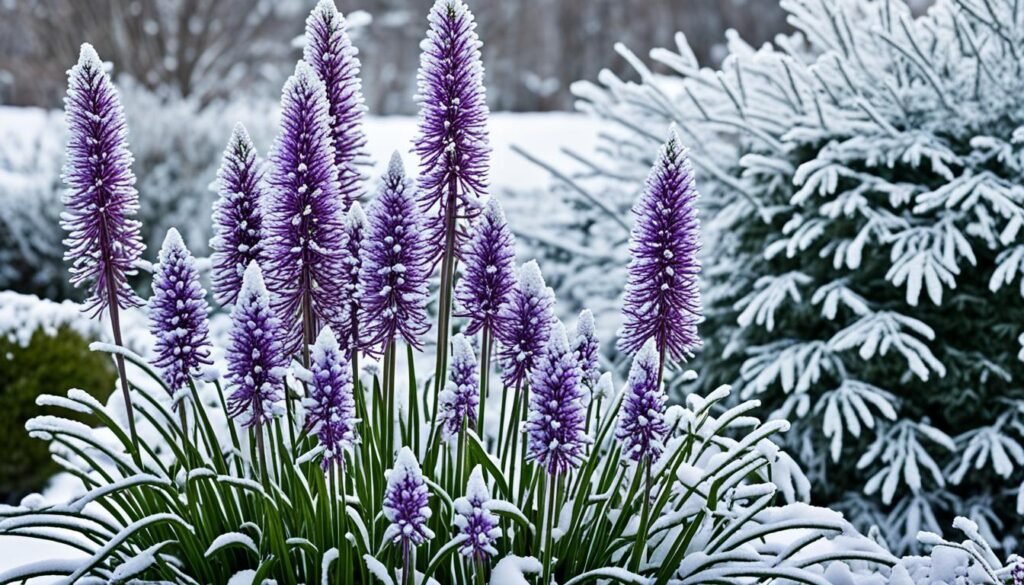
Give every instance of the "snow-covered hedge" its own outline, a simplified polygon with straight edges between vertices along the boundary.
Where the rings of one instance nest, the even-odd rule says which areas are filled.
[[[836,504],[862,528],[877,524],[894,548],[913,549],[918,528],[939,532],[957,515],[970,516],[989,540],[1010,551],[1020,542],[1024,476],[1024,394],[1020,336],[1024,307],[1020,278],[1024,216],[1024,100],[1021,93],[1024,29],[1020,4],[1011,0],[942,0],[916,20],[902,2],[783,0],[797,34],[779,37],[775,44],[754,49],[730,34],[729,53],[720,70],[700,69],[681,34],[676,48],[652,50],[650,58],[670,74],[657,74],[624,47],[617,49],[638,71],[640,82],[623,81],[608,72],[574,87],[581,108],[609,122],[601,154],[561,180],[561,188],[586,210],[582,247],[604,253],[576,256],[578,278],[597,282],[623,264],[619,242],[627,234],[619,221],[650,161],[650,150],[668,123],[675,122],[690,146],[702,189],[705,248],[706,347],[697,363],[705,373],[701,388],[732,382],[742,397],[761,397],[762,414],[792,419],[795,428],[785,441],[810,474],[817,502]],[[610,283],[604,295],[615,299],[618,286]]]

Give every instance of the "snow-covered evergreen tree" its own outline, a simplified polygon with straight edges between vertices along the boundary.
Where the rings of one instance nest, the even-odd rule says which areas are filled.
[[[628,236],[621,222],[668,126],[677,123],[701,184],[706,246],[704,290],[707,318],[700,331],[708,343],[695,365],[705,373],[700,384],[733,383],[744,397],[760,397],[765,413],[795,421],[786,441],[810,472],[818,503],[835,503],[864,527],[877,523],[895,548],[912,548],[918,528],[941,533],[955,515],[969,516],[988,539],[1010,550],[1021,537],[1024,488],[1023,286],[1017,283],[1024,268],[1024,79],[1024,4],[1010,0],[942,0],[916,20],[901,0],[782,0],[796,33],[757,50],[730,34],[729,53],[720,70],[701,69],[682,34],[675,50],[655,49],[650,56],[667,74],[657,74],[624,47],[616,47],[641,76],[633,83],[602,71],[598,84],[583,82],[574,86],[581,108],[610,122],[597,158],[579,159],[580,171],[561,174],[560,187],[579,205],[584,234],[573,272],[578,279],[603,281],[611,298],[621,287],[621,240]]]

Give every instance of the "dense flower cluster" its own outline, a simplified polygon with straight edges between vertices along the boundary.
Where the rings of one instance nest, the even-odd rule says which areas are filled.
[[[583,382],[589,389],[593,390],[601,375],[599,360],[599,354],[600,348],[597,336],[593,313],[588,309],[584,309],[579,314],[576,326],[576,334],[572,341],[572,348],[580,368]]]
[[[154,339],[154,365],[158,367],[172,394],[187,387],[190,377],[203,365],[211,365],[208,317],[209,308],[206,299],[206,292],[200,284],[199,275],[193,258],[176,229],[170,228],[159,253],[159,261],[153,277],[153,294],[148,305],[149,318]]]
[[[464,539],[459,547],[459,551],[463,556],[478,560],[489,558],[498,554],[494,545],[502,533],[497,517],[489,508],[491,497],[490,491],[484,479],[481,467],[477,465],[471,474],[466,489],[466,496],[455,499],[454,508],[456,513],[454,521]]]
[[[360,289],[359,285],[362,262],[362,248],[367,226],[367,219],[360,203],[357,201],[352,203],[346,215],[344,227],[345,233],[345,270],[343,281],[344,304],[339,314],[335,315],[332,325],[336,330],[339,341],[346,352],[362,349],[362,335],[359,326]]]
[[[415,203],[415,189],[411,180],[406,177],[401,158],[396,151],[392,157],[378,195],[372,202],[367,212],[368,219],[361,252],[362,256],[359,278],[359,289],[361,338],[366,340],[367,347],[379,347],[400,337],[414,347],[420,347],[420,338],[429,328],[426,311],[430,270],[427,243],[423,236],[421,215]]]
[[[357,441],[356,414],[351,370],[330,327],[323,327],[311,349],[309,375],[309,397],[305,400],[307,428],[315,432],[324,451],[321,466],[325,470],[336,464],[344,466],[344,449],[350,447]]]
[[[477,410],[480,398],[480,382],[477,363],[469,340],[459,333],[452,338],[452,358],[449,370],[449,379],[439,397],[439,407],[437,424],[441,426],[441,437],[446,441],[453,441],[464,428],[474,428],[477,424]]]
[[[275,404],[283,399],[283,369],[287,362],[282,343],[283,332],[270,304],[270,295],[265,285],[261,269],[253,262],[245,271],[241,292],[231,314],[232,325],[228,353],[228,378],[234,389],[228,399],[229,415],[240,420],[243,427],[259,426],[268,422],[277,415]]]
[[[667,399],[659,378],[659,356],[653,340],[648,340],[634,358],[628,379],[616,434],[623,443],[624,451],[634,462],[655,461],[664,449],[664,441],[669,431],[668,426],[664,421]]]
[[[366,139],[362,127],[364,114],[366,110],[362,94],[358,51],[352,44],[347,31],[348,23],[335,6],[333,0],[320,0],[307,19],[303,60],[312,67],[324,84],[328,103],[330,133],[333,137],[334,159],[338,182],[338,193],[343,199],[342,207],[346,210],[361,197],[363,176],[357,165],[365,158]]]
[[[553,475],[562,475],[579,466],[585,454],[585,448],[589,441],[586,431],[586,395],[581,380],[581,372],[570,348],[564,326],[557,321],[551,331],[550,336],[531,376],[531,390],[528,419],[525,426],[528,437],[528,460],[535,461]]]
[[[253,262],[263,263],[263,216],[261,206],[266,193],[256,149],[245,127],[239,123],[235,126],[222,158],[222,162],[217,175],[218,200],[214,203],[213,220],[213,237],[210,242],[211,254],[211,276],[215,299],[223,306],[234,305],[240,290],[245,269]]]
[[[468,320],[465,331],[467,335],[474,335],[482,329],[495,330],[498,324],[499,309],[509,300],[516,283],[515,268],[515,239],[508,225],[498,200],[492,198],[487,203],[481,215],[473,224],[470,237],[462,251],[463,275],[456,285],[455,296],[460,310],[457,315]]]
[[[505,384],[509,386],[518,386],[525,381],[547,342],[552,323],[555,319],[553,313],[554,293],[545,283],[538,264],[534,261],[528,261],[520,268],[517,283],[508,300],[501,308],[498,315],[499,326],[496,332],[501,345],[499,354],[504,372],[503,376]]]
[[[490,149],[486,124],[489,113],[483,81],[483,70],[480,53],[481,44],[475,31],[476,25],[472,14],[461,0],[436,0],[429,14],[430,28],[421,46],[417,101],[420,105],[419,130],[414,149],[420,160],[420,202],[429,219],[428,224],[434,259],[441,254],[446,231],[455,228],[450,218],[473,217],[479,210],[479,198],[487,192]]]
[[[428,505],[430,494],[424,481],[420,465],[412,451],[407,447],[402,447],[395,460],[394,466],[387,474],[387,485],[384,495],[383,511],[389,525],[384,534],[384,541],[402,544],[404,550],[419,545],[435,536],[427,524],[433,513]]]
[[[65,208],[60,225],[67,231],[65,261],[71,262],[71,281],[75,286],[90,283],[87,309],[99,315],[113,303],[122,308],[140,306],[142,302],[127,282],[127,277],[135,273],[135,265],[144,250],[140,235],[140,223],[134,219],[139,207],[134,175],[131,169],[133,158],[128,149],[126,124],[120,98],[95,50],[88,44],[83,44],[78,63],[69,72],[69,86],[64,105],[68,136],[63,177],[67,190],[63,199]]]
[[[340,193],[325,85],[307,63],[299,61],[293,76],[286,82],[282,96],[281,132],[274,144],[264,224],[267,240],[266,272],[274,290],[274,307],[287,332],[284,350],[295,354],[303,344],[310,344],[318,323],[326,323],[342,309],[344,264],[343,202]]]
[[[646,183],[644,191],[634,208],[636,219],[630,238],[631,258],[625,292],[624,322],[620,335],[619,348],[626,353],[635,354],[648,339],[654,339],[658,350],[675,360],[681,360],[692,355],[692,351],[700,344],[696,326],[700,316],[700,300],[697,278],[700,266],[697,256],[699,250],[696,202],[697,196],[691,167],[681,141],[673,128],[671,137],[662,149]]]

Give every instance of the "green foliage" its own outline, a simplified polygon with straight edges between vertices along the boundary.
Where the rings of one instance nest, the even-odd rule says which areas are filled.
[[[106,356],[88,351],[88,340],[68,327],[62,327],[54,335],[37,328],[26,347],[0,336],[0,446],[0,499],[14,502],[27,493],[40,489],[59,468],[49,459],[48,443],[30,438],[25,431],[25,422],[36,416],[55,413],[55,409],[36,405],[37,396],[73,384],[104,402],[117,380],[112,364]],[[71,413],[68,418],[82,418]]]
[[[393,568],[401,566],[401,548],[382,539],[388,520],[380,513],[387,469],[393,465],[387,444],[409,446],[421,453],[430,494],[430,526],[437,536],[417,549],[413,563],[419,573],[443,583],[466,583],[485,578],[494,562],[510,555],[545,559],[558,582],[580,584],[612,576],[622,582],[671,584],[703,582],[723,572],[734,582],[785,577],[816,583],[812,565],[834,559],[859,557],[875,567],[892,565],[897,559],[857,533],[838,514],[800,504],[779,505],[802,491],[790,459],[773,447],[767,438],[787,428],[782,420],[761,425],[746,415],[755,405],[749,402],[714,415],[729,389],[721,388],[705,399],[693,395],[684,407],[673,407],[667,453],[653,468],[649,488],[635,467],[623,465],[620,445],[613,437],[621,395],[593,403],[589,418],[594,444],[581,468],[558,480],[554,490],[542,469],[525,460],[519,405],[501,427],[508,430],[503,448],[496,447],[493,432],[483,441],[470,431],[449,445],[432,432],[431,391],[417,385],[415,373],[397,383],[388,365],[355,391],[362,443],[346,455],[346,468],[322,471],[315,440],[289,417],[278,418],[264,431],[262,450],[255,434],[224,423],[224,395],[218,382],[196,386],[174,414],[158,377],[141,357],[119,349],[137,374],[133,397],[143,439],[136,453],[126,432],[102,404],[81,392],[45,396],[41,402],[90,415],[87,424],[41,415],[27,425],[31,434],[51,438],[56,461],[84,482],[88,492],[75,501],[46,509],[0,509],[0,533],[62,539],[51,527],[71,525],[89,559],[70,568],[55,562],[0,574],[0,584],[39,575],[89,576],[116,583],[135,578],[183,583],[223,583],[243,569],[288,585],[328,582],[371,583],[371,565],[396,578]],[[497,542],[498,556],[481,566],[457,555],[458,532],[453,523],[453,501],[463,493],[471,468],[482,467],[505,533]],[[809,551],[814,543],[833,536],[857,553],[817,556]],[[547,549],[543,539],[553,493],[561,536]],[[796,529],[807,535],[783,553],[771,541],[770,535]],[[409,418],[404,409],[389,408],[396,392],[409,393],[417,405]],[[650,495],[652,524],[637,526],[646,490]],[[634,550],[647,560],[622,571]],[[682,563],[695,550],[703,555],[701,563]],[[499,422],[491,413],[487,428]],[[188,422],[182,433],[182,412]]]

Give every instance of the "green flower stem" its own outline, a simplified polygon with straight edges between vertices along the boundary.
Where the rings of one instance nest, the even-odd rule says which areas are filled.
[[[648,526],[650,518],[651,482],[651,471],[652,463],[649,455],[644,457],[636,472],[644,474],[644,485],[641,520],[636,536],[630,562],[630,570],[636,572],[639,568],[646,546],[646,539]]]
[[[555,520],[557,504],[556,499],[556,492],[560,477],[556,472],[550,478],[548,488],[547,503],[545,511],[546,517],[544,534],[543,557],[543,570],[542,585],[550,584],[553,570],[553,532]]]
[[[486,410],[486,400],[489,394],[489,383],[490,367],[491,347],[492,341],[490,327],[484,327],[483,330],[481,343],[479,408],[477,422],[477,435],[484,441],[484,422]],[[502,419],[504,416],[504,402],[502,405]]]

